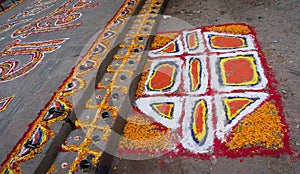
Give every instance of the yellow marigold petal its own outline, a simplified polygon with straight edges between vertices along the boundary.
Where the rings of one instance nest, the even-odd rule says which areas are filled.
[[[231,149],[235,149],[243,147],[254,146],[264,146],[269,149],[275,149],[283,147],[283,138],[282,129],[283,125],[280,119],[282,118],[278,115],[278,111],[274,103],[267,102],[258,109],[252,113],[246,116],[245,118],[233,131],[231,139],[226,145]]]

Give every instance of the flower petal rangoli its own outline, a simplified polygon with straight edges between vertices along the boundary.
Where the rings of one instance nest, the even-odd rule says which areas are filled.
[[[0,100],[0,112],[6,110],[7,107],[14,97],[15,96],[11,96],[1,99]],[[1,74],[1,70],[0,72]]]
[[[150,51],[148,61],[137,90],[136,111],[140,116],[152,123],[155,128],[143,136],[147,137],[162,126],[169,130],[177,138],[176,148],[169,149],[169,153],[176,155],[180,154],[185,155],[189,154],[196,155],[200,158],[211,158],[215,156],[226,156],[235,157],[256,154],[260,155],[290,153],[287,131],[287,126],[282,115],[282,110],[276,90],[272,84],[273,80],[270,75],[265,59],[257,43],[253,29],[245,24],[231,24],[218,26],[206,27],[174,33],[164,33],[158,35],[153,44],[154,50]],[[156,145],[143,148],[135,149],[140,153],[156,152],[160,150]],[[119,150],[130,148],[124,143],[125,139],[121,139]],[[168,34],[174,39],[163,46],[158,42],[165,43]],[[125,126],[124,137],[129,138],[127,134],[132,136],[133,132],[129,133]],[[137,114],[133,117],[137,119]]]

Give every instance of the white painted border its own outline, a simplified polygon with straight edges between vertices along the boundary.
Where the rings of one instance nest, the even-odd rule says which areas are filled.
[[[246,92],[244,93],[236,93],[217,95],[215,97],[216,112],[217,118],[217,128],[216,132],[217,138],[221,140],[223,142],[225,141],[225,137],[229,134],[232,128],[233,127],[242,119],[248,114],[252,113],[255,109],[259,107],[268,97],[269,96],[267,93],[259,92]],[[231,124],[227,125],[226,113],[225,108],[222,101],[222,98],[226,98],[227,97],[241,97],[258,98],[260,99],[258,99],[248,106],[236,116],[236,118],[232,120]]]
[[[200,56],[186,56],[185,59],[186,59],[185,64],[186,62],[184,70],[183,79],[184,83],[185,91],[190,94],[202,94],[206,92],[207,91],[208,81],[208,74],[206,60],[206,56],[208,55],[204,55]],[[189,61],[193,58],[199,58],[201,62],[202,71],[201,72],[201,85],[199,90],[195,91],[192,92],[190,88],[191,84],[191,80],[189,76]]]
[[[179,97],[167,97],[164,96],[160,97],[149,97],[141,98],[137,99],[136,104],[136,105],[140,110],[142,112],[148,116],[152,118],[157,122],[160,123],[168,128],[170,128],[174,130],[178,128],[180,126],[179,122],[182,112],[183,99]],[[162,103],[164,102],[173,102],[174,104],[174,108],[173,117],[174,118],[170,119],[163,117],[154,110],[153,109],[150,105],[150,104],[157,103]]]
[[[183,120],[182,127],[182,138],[181,143],[183,147],[194,153],[207,153],[212,151],[213,150],[214,132],[212,122],[212,110],[211,97],[188,97],[186,98],[185,109],[185,116]],[[203,145],[201,146],[195,142],[192,136],[191,132],[192,128],[191,129],[192,113],[192,109],[194,108],[196,100],[197,101],[202,99],[205,100],[207,104],[207,114],[208,112],[207,125],[208,128],[207,133],[207,138]]]
[[[164,58],[166,59],[156,60],[152,60],[151,63],[152,61],[150,69],[147,79],[147,82],[146,80],[144,88],[145,90],[145,94],[153,95],[154,94],[166,94],[175,92],[178,89],[181,82],[181,78],[183,62],[180,58]],[[170,88],[167,92],[155,91],[150,91],[147,89],[147,85],[153,73],[154,67],[161,63],[163,63],[164,62],[171,62],[175,63],[178,67],[177,68],[177,75],[174,79],[174,83],[173,87]]]
[[[214,32],[205,32],[203,33],[206,41],[207,47],[211,52],[228,52],[250,50],[256,50],[254,42],[254,36],[249,34],[250,35],[237,35],[229,34]],[[209,40],[208,36],[211,35],[211,34],[221,36],[229,36],[238,37],[242,37],[246,38],[246,41],[248,45],[249,46],[244,48],[228,49],[216,49],[212,48],[209,42]]]
[[[181,39],[181,33],[177,38],[167,44],[163,47],[155,50],[149,51],[148,55],[152,57],[156,57],[169,56],[181,55],[185,52],[184,51],[183,45]],[[174,42],[177,41],[178,46],[179,50],[178,52],[174,53],[162,53],[161,51],[166,48]]]
[[[231,53],[216,55],[215,54],[210,56],[209,61],[210,59],[211,77],[211,84],[214,89],[218,91],[229,92],[235,90],[257,90],[264,89],[266,86],[268,82],[268,81],[264,73],[264,69],[263,68],[259,57],[257,52],[253,51],[249,51],[251,52],[239,52]],[[219,59],[223,58],[224,57],[230,57],[242,55],[250,55],[248,54],[252,54],[256,62],[256,68],[258,73],[261,80],[258,84],[251,86],[246,86],[248,85],[242,86],[228,86],[221,84],[220,85],[221,77],[221,72],[218,72],[218,69],[219,65],[217,64]]]
[[[202,39],[201,29],[196,29],[198,30],[187,31],[183,31],[183,38],[185,50],[187,53],[191,54],[204,53],[205,49],[204,43],[205,45],[203,38]],[[191,33],[193,33],[196,32],[199,43],[199,45],[197,49],[193,51],[189,49],[187,45],[188,45],[187,40],[187,35]]]

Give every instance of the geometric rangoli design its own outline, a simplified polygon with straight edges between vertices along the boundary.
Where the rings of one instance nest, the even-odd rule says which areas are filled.
[[[232,25],[206,27],[178,32],[176,38],[165,45],[150,51],[148,64],[141,81],[137,93],[136,107],[138,112],[149,118],[150,124],[154,120],[154,125],[160,124],[176,134],[179,146],[175,144],[169,150],[171,154],[178,154],[185,152],[203,157],[211,158],[213,156],[238,156],[252,154],[270,154],[280,152],[289,152],[289,146],[287,140],[287,127],[281,112],[281,106],[277,103],[278,99],[275,88],[271,85],[272,81],[265,59],[257,43],[253,29],[246,25]],[[267,139],[264,133],[265,127],[254,124],[252,120],[259,116],[263,117],[270,117],[274,119],[262,121],[262,125],[274,125],[272,136]],[[251,132],[247,136],[239,137],[246,130],[247,124],[252,126],[252,122],[259,130]],[[126,129],[125,134],[132,136]],[[153,149],[159,150],[154,144]],[[278,119],[281,124],[277,127]],[[121,148],[126,149],[124,143]],[[271,113],[268,108],[273,108]],[[251,137],[256,139],[249,141]]]
[[[225,156],[234,157],[256,154],[277,154],[289,152],[287,129],[283,116],[278,96],[274,88],[265,59],[257,43],[253,29],[245,25],[231,25],[205,27],[179,32],[167,43],[150,51],[148,65],[143,78],[141,88],[133,109],[136,115],[130,117],[124,131],[124,137],[131,136],[134,140],[143,139],[149,140],[150,143],[132,143],[137,146],[129,147],[121,138],[119,150],[128,152],[139,151],[139,153],[155,153],[161,151],[167,151],[171,154],[205,157]],[[33,125],[8,158],[3,164],[6,168],[5,172],[21,171],[19,164],[34,157],[35,153],[39,153],[48,140],[56,134],[48,127],[58,121],[64,120],[71,111],[72,105],[67,98],[79,91],[87,85],[85,80],[81,76],[98,67],[100,56],[106,52],[110,46],[110,39],[116,37],[118,31],[106,30],[86,56],[78,65],[40,113],[38,122]],[[37,64],[41,61],[45,54],[57,50],[68,38],[35,42],[23,42],[16,40],[4,50],[6,58],[13,55],[29,55],[33,58],[23,66],[17,61],[11,59],[0,63],[0,83],[16,79],[34,69]],[[72,0],[66,3],[49,15],[34,21],[16,30],[10,37],[26,38],[32,35],[74,29],[83,24],[76,21],[83,16],[78,10],[96,7],[99,3],[93,4],[89,1],[78,1],[71,5]],[[102,151],[97,152],[88,147],[90,140],[97,141],[101,139],[99,135],[88,134],[80,146],[64,144],[61,150],[70,153],[76,153],[77,155],[70,167],[69,171],[76,171],[88,152],[95,156],[93,163],[97,163]],[[103,89],[96,97],[97,105],[93,105],[94,100],[88,101],[85,109],[98,109],[102,111],[98,115],[107,121],[112,116],[117,117],[117,108],[103,107],[107,101],[102,98],[101,93],[110,93],[112,88],[108,88],[100,82],[96,88]],[[125,18],[116,18],[109,23],[112,27],[124,24]],[[123,17],[133,12],[131,8],[118,12],[119,16]],[[91,129],[101,129],[104,133],[107,129],[86,123],[81,127],[91,127]],[[51,6],[45,3],[36,13],[40,12]],[[26,17],[26,13],[20,13],[10,19]],[[10,101],[3,99],[2,103],[4,110]],[[136,1],[129,1],[123,5],[130,7]],[[117,86],[114,79],[104,78],[108,81]],[[112,96],[113,100],[121,95],[115,92]],[[107,72],[119,71],[110,66]],[[79,129],[78,122],[84,123],[80,119],[73,127]],[[267,129],[265,125],[276,124],[277,125]],[[102,138],[107,140],[109,129]],[[114,61],[124,59],[119,57],[114,57]],[[125,80],[126,76],[122,75],[119,80]],[[84,119],[88,120],[92,116],[86,115]],[[141,125],[135,122],[135,119],[139,119]],[[80,73],[76,78],[72,73]],[[62,163],[62,168],[66,167],[67,163]],[[75,136],[74,141],[82,138]],[[65,9],[68,4],[72,8]],[[43,49],[36,50],[41,45]],[[12,21],[9,26],[14,27]],[[176,143],[170,141],[176,139]],[[152,139],[156,143],[151,143]]]

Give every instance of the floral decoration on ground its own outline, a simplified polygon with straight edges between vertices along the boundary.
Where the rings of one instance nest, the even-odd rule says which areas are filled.
[[[227,25],[211,26],[171,33],[161,33],[156,36],[152,45],[152,49],[149,53],[148,61],[141,76],[136,93],[137,100],[134,111],[142,113],[142,117],[136,115],[130,118],[124,130],[124,136],[118,149],[123,152],[147,151],[150,157],[154,148],[156,153],[160,150],[160,140],[153,145],[146,143],[150,138],[163,137],[171,132],[175,141],[168,154],[184,156],[192,156],[196,158],[207,159],[220,156],[225,156],[233,158],[244,156],[261,155],[269,155],[292,154],[289,144],[288,126],[283,115],[283,107],[280,100],[281,96],[276,91],[276,82],[272,73],[260,48],[253,28],[245,24],[229,24]],[[145,125],[139,125],[140,119],[153,121]],[[157,125],[168,132],[158,132]],[[137,140],[141,141],[137,143],[131,143]],[[169,141],[165,144],[169,146]]]

